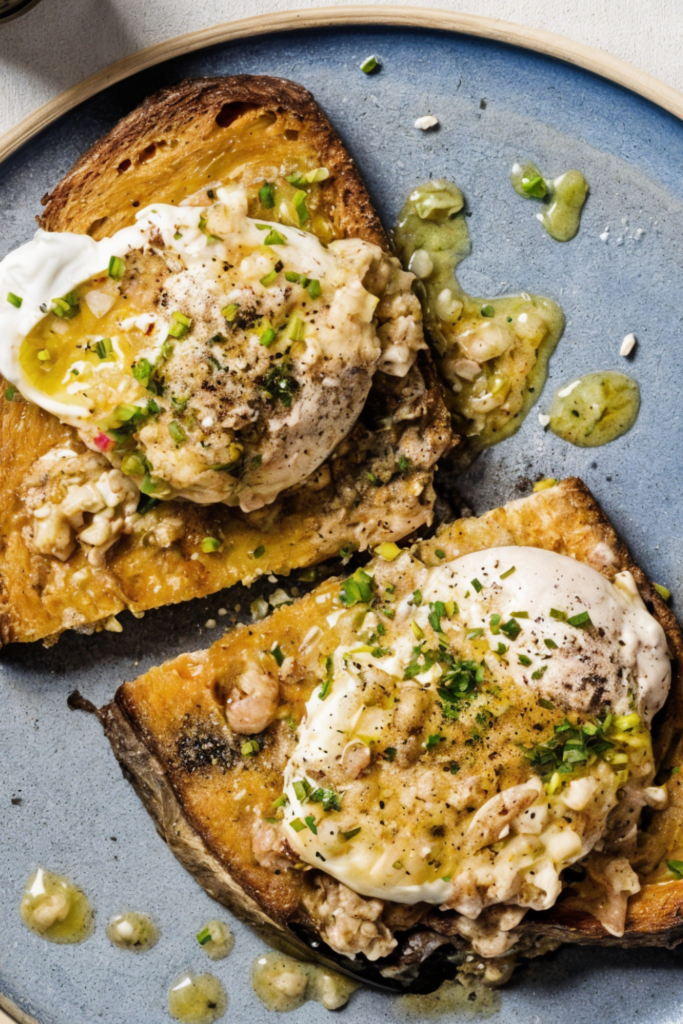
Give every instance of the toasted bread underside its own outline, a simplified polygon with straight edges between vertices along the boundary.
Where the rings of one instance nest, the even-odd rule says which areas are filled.
[[[302,903],[318,872],[288,870],[275,873],[257,863],[250,846],[251,829],[282,791],[282,774],[292,739],[288,721],[278,720],[263,734],[259,758],[241,757],[225,718],[225,697],[250,655],[279,643],[283,653],[294,655],[294,668],[281,686],[282,715],[299,722],[309,695],[319,680],[318,652],[309,656],[305,643],[313,626],[320,625],[336,647],[338,625],[329,628],[325,617],[339,582],[331,579],[297,602],[278,611],[256,626],[239,626],[205,651],[181,656],[120,687],[113,702],[98,713],[119,761],[175,855],[211,895],[257,926],[274,943],[285,944],[374,981],[414,979],[437,946],[446,942],[463,950],[464,940],[420,928],[401,932],[399,946],[387,961],[369,964],[361,954],[352,963],[321,943]],[[436,549],[451,558],[498,545],[531,545],[578,558],[609,577],[627,568],[633,573],[646,604],[665,629],[675,663],[674,684],[666,706],[656,720],[656,754],[660,767],[679,763],[683,753],[683,638],[675,618],[635,564],[585,486],[579,480],[571,479],[478,517],[461,520],[441,529],[436,538],[416,545],[413,551],[427,565],[439,564]],[[526,915],[520,952],[537,952],[555,942],[672,945],[683,939],[683,882],[671,881],[664,859],[678,856],[683,844],[683,790],[676,774],[669,785],[670,805],[644,822],[637,862],[642,891],[630,899],[625,936],[619,940],[608,935],[594,918],[582,911],[571,892],[548,913]]]
[[[67,444],[84,451],[73,430],[33,404],[0,397],[0,643],[54,637],[68,627],[90,631],[126,607],[139,611],[202,596],[265,572],[285,573],[335,555],[347,543],[362,548],[379,540],[404,536],[431,519],[433,465],[450,442],[450,427],[437,376],[423,352],[417,364],[402,381],[377,373],[363,417],[326,463],[330,471],[323,486],[304,487],[256,513],[245,515],[225,507],[166,502],[145,517],[141,530],[117,543],[104,568],[93,568],[78,551],[65,564],[30,552],[21,534],[28,521],[20,488],[33,464],[53,446]],[[317,187],[310,226],[323,241],[355,236],[387,248],[386,237],[353,161],[311,95],[298,84],[256,75],[187,81],[151,97],[87,152],[45,200],[42,228],[104,237],[133,222],[137,210],[154,201],[176,204],[217,182],[240,181],[251,191],[252,205],[258,184],[288,173],[326,167],[331,176]],[[163,550],[148,542],[165,518],[182,516],[185,536]],[[409,468],[396,473],[399,446],[408,429],[419,442]],[[419,398],[411,420],[392,415],[407,396]],[[222,551],[208,555],[200,552],[202,537],[221,537]],[[251,552],[263,545],[266,551],[256,566]],[[258,209],[259,219],[273,219],[273,211]]]

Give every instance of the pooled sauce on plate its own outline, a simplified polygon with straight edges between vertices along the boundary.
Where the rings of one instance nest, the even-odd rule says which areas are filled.
[[[464,985],[456,980],[447,980],[434,992],[427,994],[409,994],[402,996],[398,1002],[399,1010],[402,1016],[421,1020],[456,1015],[458,1020],[492,1016],[500,1010],[500,995],[496,990],[484,984]]]
[[[175,981],[169,992],[168,1005],[171,1016],[185,1024],[211,1024],[223,1016],[227,1008],[227,997],[223,986],[219,979],[210,974],[193,975],[188,973],[183,975]]]
[[[302,962],[278,952],[269,952],[257,958],[252,966],[251,975],[253,990],[265,1007],[271,1011],[288,1012],[297,1009],[310,1000],[318,1001],[326,1008],[332,1010],[344,1006],[353,992],[360,987],[358,983],[344,976],[313,963]]]
[[[126,912],[113,917],[109,922],[106,929],[107,935],[111,942],[119,948],[136,952],[143,952],[152,948],[157,942],[159,938],[159,930],[148,915],[136,912]]]
[[[29,928],[48,941],[60,944],[81,943],[93,933],[93,915],[90,903],[86,895],[66,878],[40,868],[29,877],[21,902],[20,911],[23,920]]]
[[[594,447],[604,445],[627,433],[635,423],[640,407],[640,394],[637,382],[630,377],[617,371],[606,371],[587,374],[562,387],[557,391],[549,410],[550,420],[549,429],[562,439],[579,447]]]
[[[526,199],[545,199],[543,207],[537,217],[551,237],[560,242],[565,242],[573,239],[579,230],[581,214],[587,195],[589,187],[584,175],[576,169],[569,170],[552,180],[545,179],[534,163],[521,164],[516,163],[512,168],[511,181],[516,192]]]
[[[514,434],[537,399],[547,378],[547,363],[562,333],[564,318],[560,307],[550,299],[526,293],[490,299],[471,296],[462,289],[454,274],[460,262],[472,251],[461,189],[444,179],[434,179],[412,191],[400,214],[394,236],[400,260],[418,277],[426,327],[432,336],[442,374],[450,388],[446,395],[458,432],[468,439],[456,452],[465,465],[475,453]]]

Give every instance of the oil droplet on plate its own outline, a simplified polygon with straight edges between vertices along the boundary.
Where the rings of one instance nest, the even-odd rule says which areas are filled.
[[[133,912],[126,912],[113,917],[109,922],[106,929],[107,935],[111,942],[119,948],[135,952],[143,952],[152,948],[157,942],[159,938],[159,932],[155,924],[147,914]]]
[[[549,409],[550,418],[549,429],[559,437],[578,447],[592,447],[604,445],[627,433],[635,423],[640,407],[640,394],[638,384],[630,377],[616,371],[606,371],[588,374],[576,379],[558,390]]]
[[[39,867],[29,878],[21,901],[20,912],[23,920],[29,928],[48,941],[59,944],[78,943],[88,938],[93,932],[93,912],[89,901],[85,894],[66,878],[55,874]]]
[[[307,1001],[312,1000],[319,1002],[327,1009],[334,1010],[344,1006],[353,992],[360,987],[358,982],[314,963],[302,962],[279,952],[268,952],[258,957],[252,966],[251,977],[253,990],[265,1007],[270,1010],[280,1012],[289,1012],[299,1008]]]
[[[181,976],[175,981],[169,992],[168,1002],[170,1015],[184,1024],[212,1024],[223,1016],[227,1008],[227,997],[223,986],[219,979],[210,974],[194,975],[188,973]]]
[[[197,935],[197,940],[209,958],[215,961],[227,957],[234,947],[234,938],[228,927],[222,922],[213,918]]]

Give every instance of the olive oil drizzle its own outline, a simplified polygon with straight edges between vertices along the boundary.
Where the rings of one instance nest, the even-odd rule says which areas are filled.
[[[627,433],[635,423],[640,407],[640,392],[637,382],[630,377],[617,371],[604,371],[587,374],[561,387],[556,393],[549,410],[549,429],[560,438],[578,447],[597,447],[608,443]]]
[[[327,1009],[334,1010],[344,1006],[353,992],[360,987],[359,983],[317,964],[299,961],[282,953],[272,951],[258,957],[252,965],[251,976],[253,990],[263,1005],[271,1011],[290,1012],[299,1008],[306,1002],[312,1000],[319,1002]]]
[[[529,163],[522,165],[516,163],[511,170],[511,182],[516,192],[524,198],[545,200],[537,218],[551,237],[560,242],[567,242],[574,238],[579,230],[581,215],[589,189],[588,182],[580,171],[571,168],[554,179],[545,179],[535,164]]]
[[[526,293],[490,299],[468,295],[455,277],[460,262],[472,252],[462,190],[445,179],[434,179],[414,189],[401,211],[395,231],[396,250],[404,266],[416,274],[426,327],[434,345],[442,374],[449,386],[447,397],[457,431],[467,439],[456,451],[457,460],[464,469],[477,452],[514,434],[539,396],[547,376],[548,361],[565,327],[561,308],[551,299]]]
[[[20,909],[21,916],[26,926],[46,940],[58,944],[71,944],[81,942],[89,938],[93,931],[93,912],[87,896],[69,880],[39,867],[28,879],[22,899]]]

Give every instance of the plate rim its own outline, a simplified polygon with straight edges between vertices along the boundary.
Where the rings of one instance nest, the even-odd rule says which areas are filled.
[[[493,18],[427,7],[370,4],[271,12],[219,24],[177,36],[142,49],[113,63],[59,94],[30,113],[0,138],[0,164],[58,118],[101,91],[159,63],[220,43],[297,29],[354,26],[417,27],[451,32],[516,46],[577,66],[628,89],[683,120],[683,93],[627,62],[596,48],[577,42],[562,35]]]
[[[415,27],[440,30],[506,44],[554,58],[589,71],[627,89],[683,120],[683,93],[625,61],[597,48],[580,43],[562,35],[498,19],[429,7],[351,4],[327,8],[315,8],[266,13],[215,25],[179,35],[144,48],[118,60],[57,95],[30,113],[0,137],[0,165],[60,117],[107,88],[165,61],[221,43],[298,29],[355,26]],[[0,1024],[39,1024],[8,997],[0,993]]]

